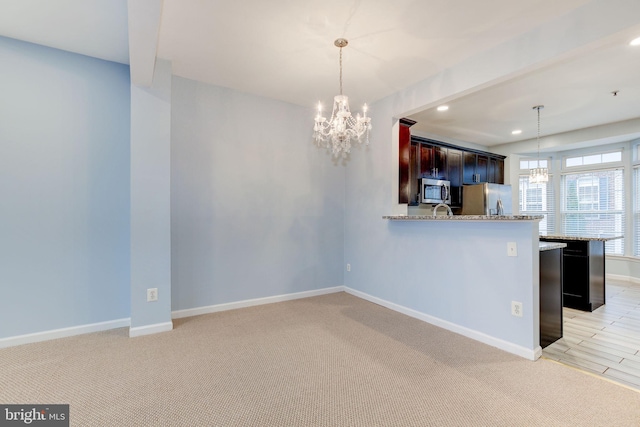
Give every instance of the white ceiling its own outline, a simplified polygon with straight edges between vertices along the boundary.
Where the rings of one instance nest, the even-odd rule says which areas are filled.
[[[171,61],[175,75],[310,107],[321,101],[326,105],[338,91],[338,50],[332,43],[337,37],[346,37],[350,43],[343,51],[344,91],[351,98],[353,110],[364,101],[371,103],[449,68],[483,51],[495,47],[563,15],[575,13],[582,6],[595,0],[368,0],[327,0],[310,2],[298,0],[243,0],[237,1],[163,0],[156,57]],[[532,72],[447,102],[451,109],[445,113],[434,113],[434,106],[410,116],[418,121],[413,130],[488,146],[535,137],[536,120],[532,105],[543,104],[541,130],[544,135],[640,117],[640,48],[628,47],[629,39],[640,36],[640,15],[637,28],[592,43],[590,48]],[[121,63],[129,63],[127,0],[0,0],[0,35]],[[516,138],[510,133],[516,127],[524,131]],[[615,98],[609,92],[620,90]]]

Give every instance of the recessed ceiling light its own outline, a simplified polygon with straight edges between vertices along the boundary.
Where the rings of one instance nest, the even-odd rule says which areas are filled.
[[[445,105],[440,105],[442,106],[438,106],[437,109],[439,111],[447,111],[449,108],[449,106]]]
[[[640,46],[640,37],[637,38],[633,40],[629,43],[632,46]]]
[[[512,135],[518,135],[522,133],[522,130],[514,130],[510,133],[512,133]]]

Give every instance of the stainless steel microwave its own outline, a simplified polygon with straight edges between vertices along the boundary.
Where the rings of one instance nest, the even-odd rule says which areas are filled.
[[[429,204],[438,204],[440,203],[451,204],[451,199],[450,182],[451,181],[427,178],[421,178],[420,183],[420,203]]]

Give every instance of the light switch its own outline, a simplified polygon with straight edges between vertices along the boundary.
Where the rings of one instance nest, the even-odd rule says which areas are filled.
[[[507,255],[511,257],[516,257],[517,255],[517,247],[516,242],[508,242],[507,245]]]

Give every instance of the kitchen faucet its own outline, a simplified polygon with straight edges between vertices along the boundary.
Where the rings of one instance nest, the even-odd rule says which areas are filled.
[[[442,203],[436,204],[433,210],[433,216],[437,216],[437,212],[438,208],[443,207],[445,207],[447,210],[447,216],[453,216],[453,214],[451,209],[448,204]]]

